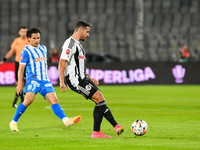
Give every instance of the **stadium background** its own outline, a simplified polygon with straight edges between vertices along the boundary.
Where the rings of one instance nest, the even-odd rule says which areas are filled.
[[[90,68],[106,70],[106,69],[113,70],[126,68],[126,71],[135,68],[143,69],[149,66],[158,70],[151,70],[158,73],[154,75],[159,78],[158,82],[143,82],[149,84],[176,84],[175,80],[173,76],[172,69],[177,65],[181,65],[187,72],[183,75],[178,75],[179,78],[184,77],[185,84],[198,84],[198,75],[200,48],[199,22],[200,22],[199,10],[200,0],[100,0],[58,0],[0,0],[0,59],[2,59],[10,48],[11,43],[17,36],[17,29],[21,26],[26,26],[29,28],[35,26],[41,28],[42,34],[41,43],[48,47],[48,54],[50,57],[53,48],[57,47],[61,53],[61,47],[63,43],[73,32],[73,24],[79,19],[85,20],[93,24],[91,31],[90,36],[86,41],[82,43],[88,53],[105,53],[120,58],[121,62],[119,66],[114,64],[112,68],[108,68],[106,64],[97,65],[93,63],[88,65]],[[178,60],[179,48],[186,44],[189,46],[189,51],[191,56],[190,63],[180,63]],[[14,56],[7,61],[14,62]],[[191,75],[187,76],[188,68]],[[165,74],[161,74],[167,70],[169,71]],[[162,81],[160,76],[163,76]],[[159,65],[161,62],[163,65]]]

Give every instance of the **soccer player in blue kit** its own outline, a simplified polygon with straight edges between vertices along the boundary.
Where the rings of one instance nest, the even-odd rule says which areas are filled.
[[[37,28],[33,28],[29,30],[28,29],[27,34],[28,40],[30,41],[30,45],[26,46],[23,50],[21,54],[20,63],[18,73],[18,85],[16,88],[16,90],[18,94],[22,93],[23,83],[23,76],[25,68],[26,66],[26,76],[27,80],[24,91],[25,97],[24,101],[19,105],[15,113],[13,120],[9,124],[11,131],[19,131],[17,125],[18,120],[25,111],[29,105],[33,102],[35,95],[39,92],[51,105],[51,107],[56,116],[60,118],[67,127],[68,127],[79,122],[81,118],[81,116],[77,116],[73,118],[68,118],[65,114],[63,110],[60,106],[54,89],[51,82],[50,81],[48,76],[47,57],[47,49],[44,45],[38,44],[40,43],[40,39],[41,31]]]

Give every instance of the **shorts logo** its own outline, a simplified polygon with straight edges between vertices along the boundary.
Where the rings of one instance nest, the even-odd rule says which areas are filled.
[[[35,86],[36,88],[36,86],[39,87],[41,85],[39,83],[35,81],[31,81],[31,85],[32,83],[34,87]]]
[[[49,87],[53,85],[50,83],[47,84],[45,84],[45,87]]]
[[[66,51],[67,56],[70,52],[70,50],[68,48]]]
[[[92,89],[91,85],[86,85],[85,89],[86,87],[86,91],[87,89],[88,91]]]

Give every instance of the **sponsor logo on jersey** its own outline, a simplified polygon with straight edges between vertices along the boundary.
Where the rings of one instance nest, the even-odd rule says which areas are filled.
[[[83,56],[79,56],[79,59],[85,59],[87,57]]]
[[[70,52],[70,50],[68,48],[66,51],[67,56]]]
[[[46,57],[43,57],[39,58],[35,58],[35,62],[45,61],[46,59]]]

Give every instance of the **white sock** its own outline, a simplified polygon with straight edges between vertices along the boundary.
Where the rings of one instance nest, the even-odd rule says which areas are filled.
[[[11,123],[18,123],[16,121],[12,120]]]
[[[61,120],[65,123],[69,118],[68,117],[65,117]]]

